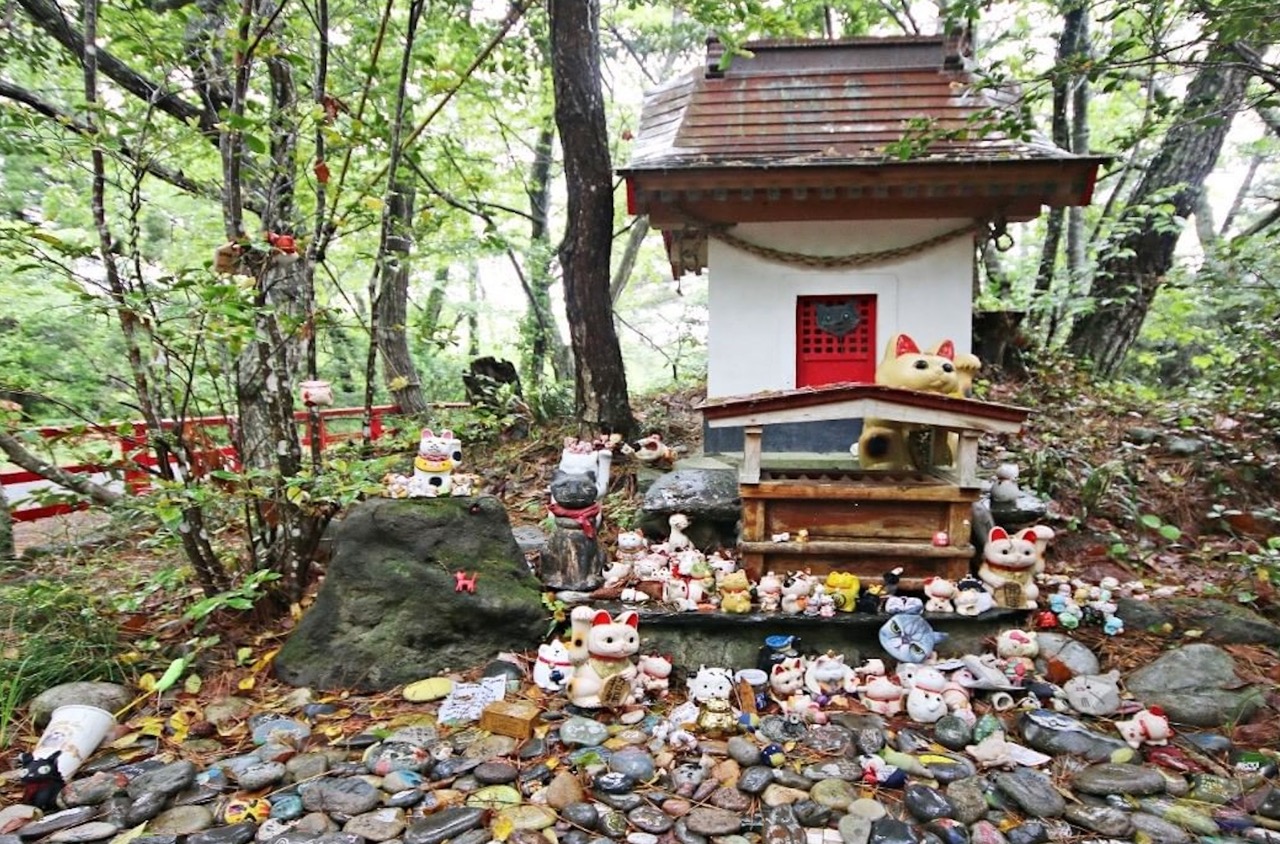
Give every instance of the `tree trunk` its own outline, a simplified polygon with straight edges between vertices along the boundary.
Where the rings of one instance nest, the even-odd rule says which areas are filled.
[[[529,306],[524,321],[524,331],[528,346],[526,364],[526,382],[535,390],[542,380],[546,364],[550,362],[555,380],[568,379],[572,368],[569,351],[561,337],[550,306],[550,289],[554,280],[551,268],[552,250],[549,237],[549,217],[552,163],[555,126],[550,116],[539,131],[527,192],[530,204],[531,230],[527,263],[528,273]]]
[[[423,415],[429,409],[421,388],[421,383],[407,340],[407,309],[410,272],[411,228],[414,209],[414,189],[398,181],[392,185],[388,200],[389,228],[384,245],[382,283],[375,305],[379,312],[376,322],[378,329],[377,341],[383,364],[383,375],[389,391],[402,412],[409,415]]]
[[[612,179],[599,66],[599,0],[548,0],[556,116],[563,151],[567,196],[567,228],[558,252],[564,276],[566,305],[575,365],[575,397],[581,421],[604,430],[632,437],[637,427],[629,402],[621,350],[613,320],[609,292],[613,215]]]
[[[1234,116],[1242,104],[1249,70],[1221,61],[1222,51],[1214,51],[1189,85],[1183,107],[1115,225],[1118,236],[1102,247],[1090,292],[1096,308],[1075,323],[1069,339],[1069,348],[1076,357],[1091,361],[1096,373],[1105,377],[1115,373],[1138,334],[1150,306],[1173,262],[1175,246],[1208,174],[1212,172]],[[1153,219],[1152,198],[1157,195],[1172,207],[1172,212]]]
[[[16,548],[14,538],[14,523],[9,503],[4,493],[3,486],[0,486],[0,561],[16,559]]]

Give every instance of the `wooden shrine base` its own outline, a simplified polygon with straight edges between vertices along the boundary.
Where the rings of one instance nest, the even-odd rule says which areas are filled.
[[[748,577],[755,581],[768,570],[781,574],[805,569],[821,577],[833,571],[849,571],[870,582],[876,582],[884,572],[902,566],[905,588],[918,588],[925,577],[940,576],[956,580],[967,574],[975,551],[970,542],[971,509],[979,491],[960,488],[948,479],[921,472],[824,471],[775,469],[762,472],[759,483],[740,483],[743,519],[739,548]],[[947,533],[950,545],[934,546],[936,534]],[[781,533],[789,535],[785,541],[773,541]]]

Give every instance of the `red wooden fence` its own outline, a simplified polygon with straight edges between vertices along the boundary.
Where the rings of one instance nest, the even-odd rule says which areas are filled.
[[[51,426],[35,430],[43,439],[84,442],[96,440],[111,444],[115,453],[112,458],[101,463],[62,465],[61,470],[77,474],[104,475],[99,482],[120,478],[129,494],[139,494],[149,489],[158,460],[147,448],[147,427],[142,421],[121,425]],[[234,417],[212,416],[187,419],[183,423],[198,441],[210,443],[204,454],[213,463],[237,468],[239,462],[233,445],[219,444],[210,432],[224,431],[223,440],[231,440],[231,430],[236,421]],[[15,521],[34,521],[88,507],[82,500],[39,504],[5,492]],[[317,434],[323,449],[333,443],[358,438],[361,432],[330,433],[327,422],[335,419],[363,417],[363,407],[321,409]],[[33,472],[19,470],[0,472],[0,485],[7,488],[37,482],[49,487],[45,479]],[[388,432],[384,417],[398,414],[399,408],[393,404],[373,407],[370,439],[377,440]],[[295,413],[295,421],[301,426],[304,450],[310,447],[312,433],[309,429],[309,413],[304,410]],[[176,428],[178,423],[168,419],[162,425],[168,429]]]

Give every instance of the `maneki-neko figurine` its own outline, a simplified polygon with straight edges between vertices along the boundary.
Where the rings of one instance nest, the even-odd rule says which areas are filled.
[[[750,584],[744,571],[737,571],[724,577],[720,582],[718,588],[720,596],[720,610],[727,613],[741,614],[750,612],[752,607],[750,591]]]
[[[736,731],[738,727],[738,721],[730,703],[733,686],[732,676],[728,669],[702,666],[697,673],[688,682],[689,699],[698,705],[698,714],[695,722],[700,732],[710,737],[722,737]]]
[[[638,670],[632,659],[639,650],[638,615],[633,611],[625,611],[614,617],[603,611],[596,611],[587,606],[578,606],[571,613],[571,637],[568,651],[574,670],[566,688],[567,696],[572,704],[584,709],[621,708],[637,703],[641,696]]]
[[[1036,608],[1039,591],[1034,578],[1043,561],[1039,547],[1040,536],[1034,528],[1029,528],[1011,536],[1004,528],[998,526],[991,528],[983,550],[983,557],[977,576],[997,595],[997,602],[1016,608]]]
[[[411,483],[412,494],[423,497],[435,497],[449,494],[451,490],[451,476],[462,460],[462,451],[460,442],[449,429],[444,429],[438,436],[429,428],[424,428],[421,433],[418,455],[414,458],[414,471]]]

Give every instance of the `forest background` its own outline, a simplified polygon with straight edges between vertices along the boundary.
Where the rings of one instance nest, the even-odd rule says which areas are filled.
[[[314,376],[333,381],[340,406],[394,402],[412,416],[465,395],[461,372],[481,354],[515,361],[522,389],[498,389],[485,416],[471,417],[467,437],[498,435],[512,426],[576,418],[586,431],[641,432],[631,401],[640,392],[696,388],[705,371],[706,279],[671,279],[659,236],[627,213],[613,169],[626,163],[643,91],[701,62],[711,34],[737,53],[750,38],[924,34],[964,26],[973,33],[981,85],[1020,88],[1019,106],[997,122],[1000,132],[1043,134],[1064,150],[1112,154],[1090,208],[1055,211],[978,248],[977,309],[1024,314],[1012,363],[1036,372],[1077,368],[1143,398],[1197,395],[1273,425],[1280,416],[1280,297],[1276,296],[1280,122],[1279,20],[1267,2],[1190,0],[1144,3],[1021,0],[975,4],[737,0],[404,1],[363,4],[339,0],[81,0],[10,0],[0,23],[0,285],[0,392],[14,403],[0,443],[15,462],[36,445],[20,433],[36,423],[143,419],[160,473],[148,506],[181,546],[201,591],[218,596],[252,573],[271,575],[286,602],[302,596],[325,524],[341,506],[369,492],[387,464],[305,454],[292,418],[297,382]],[[190,473],[206,444],[181,421],[205,415],[235,415],[243,469]],[[920,125],[917,140],[884,154],[909,157],[927,146],[931,126]]]

